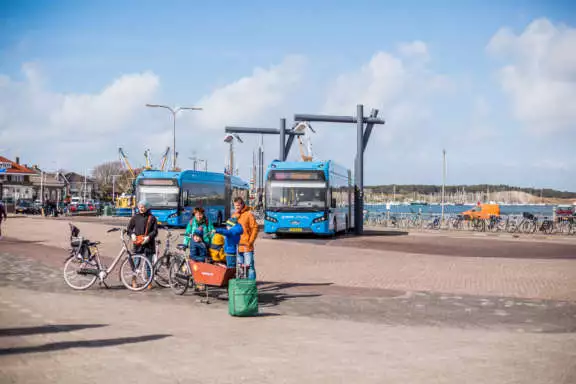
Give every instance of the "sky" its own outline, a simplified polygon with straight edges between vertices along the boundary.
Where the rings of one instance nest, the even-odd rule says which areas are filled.
[[[176,118],[176,148],[180,167],[191,168],[193,155],[207,160],[209,170],[221,172],[227,162],[228,144],[223,142],[225,126],[277,128],[282,117],[292,126],[295,113],[356,115],[356,104],[363,104],[367,114],[374,107],[387,124],[375,127],[365,153],[365,184],[442,184],[442,149],[447,151],[447,184],[500,184],[576,191],[576,3],[568,1],[509,1],[505,2],[465,1],[292,1],[275,4],[268,1],[102,1],[0,0],[0,155],[47,169],[63,168],[83,173],[104,162],[118,160],[118,147],[122,147],[134,167],[144,164],[144,151],[150,148],[154,164],[173,140],[171,115],[168,110],[144,107],[146,103],[203,107],[202,111],[181,111]],[[356,150],[356,128],[351,124],[312,123],[315,132],[309,135],[315,159],[330,159],[352,169]],[[253,155],[261,137],[242,134],[243,143],[235,144],[235,158],[241,176],[248,179]],[[277,135],[264,138],[266,163],[278,157],[279,141]],[[298,145],[294,145],[288,159],[300,159]]]

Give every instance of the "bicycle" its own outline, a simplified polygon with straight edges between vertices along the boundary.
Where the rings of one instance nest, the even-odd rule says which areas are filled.
[[[99,242],[94,242],[79,236],[79,229],[70,224],[71,230],[71,252],[65,263],[63,270],[64,279],[68,286],[76,290],[84,290],[90,288],[97,280],[108,289],[109,287],[105,282],[105,280],[123,258],[119,272],[121,281],[126,288],[132,291],[140,291],[148,287],[153,278],[152,270],[152,265],[148,259],[143,255],[132,254],[125,240],[126,229],[114,228],[108,230],[107,233],[121,231],[120,237],[122,248],[110,266],[108,267],[101,262],[98,249]],[[74,279],[79,278],[78,284]]]
[[[161,287],[166,288],[170,288],[169,279],[169,268],[172,257],[170,250],[170,240],[172,236],[172,231],[167,230],[167,235],[165,243],[164,249],[160,257],[160,250],[161,242],[158,238],[156,241],[156,252],[154,253],[152,261],[154,273],[154,282]]]

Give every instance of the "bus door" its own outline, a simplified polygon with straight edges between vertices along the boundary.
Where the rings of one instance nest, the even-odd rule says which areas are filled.
[[[233,204],[232,194],[231,177],[228,175],[224,175],[225,183],[225,199],[224,210],[225,210],[224,214],[223,221],[227,220],[227,218],[231,217],[232,208]]]

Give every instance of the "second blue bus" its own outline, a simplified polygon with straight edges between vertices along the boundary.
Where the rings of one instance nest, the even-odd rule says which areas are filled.
[[[145,200],[149,203],[151,212],[157,219],[159,225],[184,228],[192,217],[194,207],[203,207],[207,216],[215,225],[220,225],[229,217],[233,209],[232,202],[235,197],[242,197],[244,201],[248,201],[249,184],[238,177],[220,173],[187,170],[178,172],[169,172],[149,170],[139,174],[135,182],[137,201]]]
[[[273,161],[267,170],[266,179],[264,232],[269,234],[302,233],[311,233],[321,235],[333,235],[341,231],[350,231],[354,225],[354,190],[351,172],[331,161],[303,162],[287,162]]]

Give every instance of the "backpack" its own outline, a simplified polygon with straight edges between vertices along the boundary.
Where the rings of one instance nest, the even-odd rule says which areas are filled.
[[[224,236],[217,233],[213,235],[209,249],[210,255],[213,261],[218,262],[225,261],[226,259],[224,249]]]

